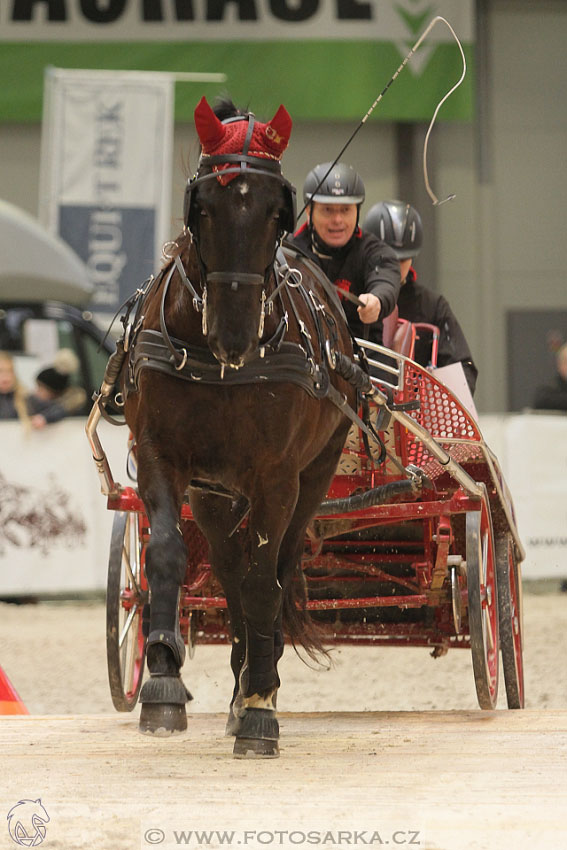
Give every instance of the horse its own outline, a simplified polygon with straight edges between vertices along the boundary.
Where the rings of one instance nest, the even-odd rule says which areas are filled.
[[[312,655],[325,651],[306,609],[301,564],[307,528],[329,488],[351,421],[357,421],[358,392],[352,380],[352,340],[337,295],[317,267],[282,241],[295,225],[295,188],[282,176],[280,159],[291,134],[291,118],[282,105],[269,123],[262,123],[227,99],[211,107],[203,97],[195,110],[195,124],[202,148],[198,168],[187,184],[184,206],[185,226],[170,257],[138,301],[121,345],[126,352],[122,383],[125,417],[136,442],[139,492],[152,528],[145,561],[151,599],[147,659],[150,676],[141,690],[140,732],[164,736],[187,729],[186,703],[190,696],[180,677],[185,648],[179,632],[179,595],[187,564],[187,551],[180,529],[180,510],[187,498],[195,521],[208,541],[211,567],[226,596],[231,632],[231,665],[235,680],[226,730],[235,737],[234,757],[278,757],[276,698],[280,682],[276,668],[284,648],[284,634]]]

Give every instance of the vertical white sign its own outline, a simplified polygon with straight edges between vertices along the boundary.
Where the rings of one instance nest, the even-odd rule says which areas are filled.
[[[173,129],[174,76],[168,73],[150,72],[72,70],[51,68],[46,71],[42,136],[40,218],[49,231],[62,237],[85,262],[95,291],[92,307],[99,312],[114,313],[120,305],[157,267],[163,243],[170,236],[171,180]]]

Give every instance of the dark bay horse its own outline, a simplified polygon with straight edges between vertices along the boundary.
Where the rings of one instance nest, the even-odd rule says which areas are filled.
[[[152,529],[145,562],[151,597],[147,660],[151,676],[141,691],[141,732],[165,734],[186,729],[186,690],[179,676],[185,653],[178,626],[179,595],[188,555],[179,527],[181,504],[188,497],[194,518],[209,543],[211,565],[226,595],[232,634],[231,666],[236,680],[226,730],[236,736],[234,755],[272,757],[278,754],[278,726],[276,717],[277,663],[283,651],[284,632],[311,652],[321,648],[303,605],[300,566],[307,526],[328,491],[357,402],[357,390],[338,371],[336,362],[349,362],[353,347],[340,307],[310,262],[280,247],[283,235],[295,227],[294,189],[281,175],[280,159],[291,132],[291,120],[283,106],[266,125],[226,101],[213,111],[203,97],[194,114],[202,151],[197,173],[188,184],[185,204],[186,228],[177,241],[176,254],[149,286],[126,335],[125,416],[136,439],[139,489]]]

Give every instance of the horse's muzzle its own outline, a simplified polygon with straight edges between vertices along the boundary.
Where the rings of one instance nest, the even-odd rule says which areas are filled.
[[[255,273],[222,271],[208,273],[206,277],[207,285],[205,292],[203,312],[203,331],[211,351],[222,367],[239,369],[256,353],[259,340],[263,334],[266,298],[264,289],[261,290],[260,312],[258,318],[258,301],[245,296],[244,303],[240,297],[233,304],[229,296],[233,293],[243,295],[247,289],[252,294],[250,287],[263,287],[265,283],[265,276]],[[209,316],[209,299],[217,303]],[[209,284],[215,288],[215,296],[209,296]],[[219,296],[224,309],[219,309]]]

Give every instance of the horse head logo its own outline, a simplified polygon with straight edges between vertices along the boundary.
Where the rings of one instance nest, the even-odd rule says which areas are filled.
[[[46,837],[46,829],[45,825],[50,819],[40,799],[34,800],[25,799],[18,802],[8,813],[7,817],[9,833],[15,843],[23,847],[32,847],[40,845]]]

